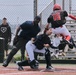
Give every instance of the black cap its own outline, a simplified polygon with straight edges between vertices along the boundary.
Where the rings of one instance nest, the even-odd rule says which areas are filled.
[[[8,19],[4,17],[3,20],[7,20]]]
[[[41,20],[41,17],[40,16],[36,16],[35,19],[37,20]]]

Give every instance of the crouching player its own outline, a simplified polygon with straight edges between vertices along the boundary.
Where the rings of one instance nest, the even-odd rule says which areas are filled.
[[[45,58],[46,62],[47,66],[46,64],[46,69],[53,70],[54,70],[52,66],[51,67],[51,63],[50,52],[48,48],[50,47],[54,48],[50,42],[49,34],[50,36],[52,34],[52,30],[50,29],[45,29],[44,33],[37,36],[33,42],[32,40],[27,43],[26,46],[26,50],[28,54],[29,58],[29,60],[27,60],[20,62],[17,63],[18,67],[18,70],[23,70],[23,67],[21,66],[29,66],[33,69],[38,69],[38,62],[35,58],[34,56],[34,52],[42,53],[45,54]]]

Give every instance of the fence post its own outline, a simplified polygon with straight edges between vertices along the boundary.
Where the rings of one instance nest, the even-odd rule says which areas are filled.
[[[0,37],[0,63],[3,63],[4,59],[4,46],[5,42],[4,44],[4,39]]]
[[[37,6],[37,0],[34,0],[34,19],[37,15],[37,9],[38,11]]]

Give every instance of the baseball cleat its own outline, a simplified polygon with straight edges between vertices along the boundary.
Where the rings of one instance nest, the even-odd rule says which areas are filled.
[[[20,71],[24,70],[22,66],[19,65],[19,61],[16,62],[16,63],[18,67],[19,72]]]

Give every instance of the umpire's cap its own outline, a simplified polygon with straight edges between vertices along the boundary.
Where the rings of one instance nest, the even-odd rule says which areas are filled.
[[[41,18],[40,16],[37,16],[33,19],[35,20],[39,20],[40,22]]]
[[[7,20],[8,19],[4,17],[3,20]]]

